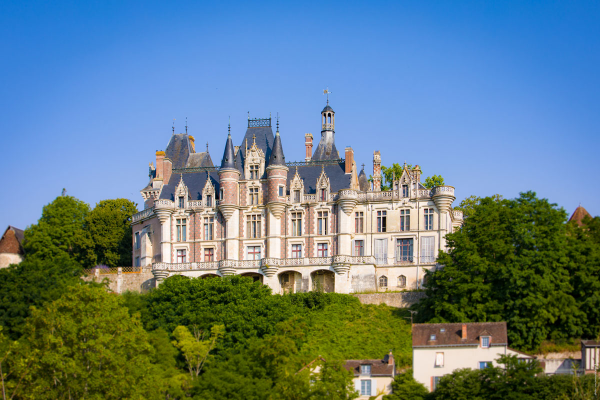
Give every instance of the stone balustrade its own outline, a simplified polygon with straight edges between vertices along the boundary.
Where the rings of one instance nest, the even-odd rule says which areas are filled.
[[[463,220],[463,211],[459,210],[453,210],[452,212],[454,220]]]
[[[154,210],[153,208],[149,208],[137,213],[132,216],[132,223],[136,223],[148,218],[152,217],[154,214]]]
[[[442,186],[437,186],[432,189],[431,190],[431,194],[432,196],[441,195],[445,195],[454,196],[455,188],[451,186],[447,186],[446,185]]]

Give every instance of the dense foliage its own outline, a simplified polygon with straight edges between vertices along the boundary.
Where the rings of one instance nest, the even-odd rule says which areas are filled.
[[[381,184],[381,190],[384,191],[391,190],[393,186],[394,179],[400,179],[404,171],[404,166],[397,163],[393,163],[391,167],[381,166],[381,171],[383,180]],[[432,175],[431,177],[427,177],[423,183],[424,186],[428,188],[432,188],[436,186],[444,185],[444,178],[440,175]],[[412,170],[413,166],[410,164],[406,164],[407,170]],[[373,180],[372,176],[370,176],[369,181],[372,182]]]
[[[537,350],[544,339],[558,342],[581,337],[596,337],[600,332],[599,297],[600,279],[598,238],[590,230],[566,223],[566,212],[529,191],[512,200],[490,197],[481,199],[474,205],[460,230],[446,236],[450,252],[440,253],[439,261],[444,267],[428,275],[427,298],[416,305],[418,321],[428,322],[507,321],[510,345],[525,350]]]

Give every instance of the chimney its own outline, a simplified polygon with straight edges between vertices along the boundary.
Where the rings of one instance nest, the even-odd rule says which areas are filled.
[[[164,158],[163,165],[163,183],[164,185],[168,184],[172,173],[172,161],[168,158]]]
[[[165,152],[163,151],[156,151],[156,179],[163,179],[163,164],[165,156]]]
[[[192,135],[188,135],[189,139],[191,148],[191,153],[195,153],[195,139]]]
[[[373,191],[381,191],[381,160],[380,151],[375,151],[374,153],[373,164]]]
[[[420,165],[416,165],[412,170],[414,178],[417,182],[421,182],[421,170],[419,166]]]
[[[394,358],[392,352],[393,351],[390,351],[388,357],[388,365],[394,365]]]
[[[467,324],[462,324],[462,340],[467,340]]]
[[[346,147],[345,150],[345,173],[348,174],[352,172],[352,168],[354,161],[354,153],[352,148],[350,147]]]
[[[313,137],[311,133],[307,133],[305,134],[305,138],[306,154],[305,161],[309,161],[313,158],[312,157]]]

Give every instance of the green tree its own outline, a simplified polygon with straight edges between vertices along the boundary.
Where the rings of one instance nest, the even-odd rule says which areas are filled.
[[[402,175],[404,170],[403,166],[397,163],[393,163],[391,167],[386,167],[382,165],[381,168],[382,173],[384,182],[382,182],[382,190],[391,190],[393,186],[394,179],[400,179]],[[407,165],[407,167],[410,171],[412,169],[412,165]]]
[[[441,186],[445,185],[443,177],[440,175],[434,175],[426,178],[424,185],[425,187],[430,189],[436,186]]]
[[[43,207],[42,215],[37,224],[29,226],[25,231],[24,250],[27,258],[35,258],[45,260],[53,260],[62,255],[73,257],[76,249],[81,243],[83,239],[82,230],[84,221],[90,210],[89,206],[85,203],[71,196],[59,196],[54,201]]]
[[[425,400],[429,394],[428,390],[426,389],[424,385],[416,381],[413,376],[413,369],[409,369],[404,372],[397,375],[392,383],[392,394],[384,396],[382,400]]]
[[[460,202],[459,206],[455,207],[454,208],[463,212],[464,218],[468,218],[475,212],[475,208],[480,204],[481,197],[473,195],[471,195]],[[490,196],[497,201],[501,201],[503,198],[503,196],[499,194],[494,194],[496,195]]]
[[[106,265],[110,267],[127,266],[132,264],[132,237],[131,218],[137,211],[137,205],[129,200],[120,198],[100,201],[93,210],[86,215],[83,225],[82,239],[78,244],[77,253],[84,267],[90,268],[98,264]]]
[[[14,348],[14,357],[9,360],[11,372],[22,380],[11,381],[11,389],[17,389],[19,398],[53,399],[64,398],[112,399],[135,398],[159,398],[162,384],[151,361],[153,350],[146,333],[137,319],[129,315],[118,296],[108,293],[103,289],[79,285],[74,286],[59,299],[40,309],[34,308],[27,322],[23,336]]]
[[[172,344],[179,349],[185,358],[189,372],[192,377],[199,375],[207,359],[210,352],[214,349],[217,342],[224,334],[224,325],[214,325],[211,329],[211,336],[205,339],[206,334],[194,326],[194,334],[190,333],[187,327],[179,326],[174,330],[173,335],[175,339]]]

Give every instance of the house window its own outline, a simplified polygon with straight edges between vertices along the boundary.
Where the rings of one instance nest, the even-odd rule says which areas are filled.
[[[186,241],[186,219],[176,219],[176,224],[177,240],[178,242],[182,242]]]
[[[371,394],[371,380],[361,380],[361,395],[366,395],[370,396]]]
[[[354,243],[354,256],[364,256],[364,241],[362,240],[355,240]]]
[[[435,367],[443,367],[444,365],[444,353],[442,352],[437,352],[436,354],[435,363]]]
[[[257,188],[250,188],[249,191],[249,201],[251,205],[257,205],[259,197],[258,198],[259,189]]]
[[[427,230],[433,230],[433,212],[434,212],[433,208],[428,208],[424,209],[424,229]]]
[[[410,231],[410,210],[401,210],[400,213],[400,231]]]
[[[278,193],[279,197],[283,197],[284,195],[284,188],[283,186],[279,186],[278,191]]]
[[[407,198],[405,197],[409,197],[409,189],[408,185],[402,185],[402,197]]]
[[[300,190],[294,190],[294,195],[293,199],[294,203],[300,203],[301,200],[299,199],[301,198],[300,194]]]
[[[205,248],[204,251],[204,261],[206,262],[210,262],[214,261],[214,249],[212,248]]]
[[[248,246],[247,249],[247,259],[250,260],[260,260],[261,258],[261,247],[259,246]]]
[[[211,195],[207,195],[206,198],[206,206],[208,207],[212,207],[212,197]]]
[[[318,243],[317,246],[317,256],[320,257],[327,257],[328,255],[328,244],[326,243]]]
[[[138,267],[140,266],[140,257],[136,257],[135,260],[135,266]]]
[[[261,236],[261,215],[248,215],[247,218],[247,234],[249,238],[260,238]]]
[[[400,275],[398,278],[398,286],[402,288],[406,287],[406,277],[404,275]]]
[[[396,244],[396,262],[413,262],[413,239],[397,239]]]
[[[377,239],[374,241],[375,249],[375,253],[376,263],[379,265],[384,265],[388,264],[388,243],[387,239]]]
[[[481,339],[481,347],[484,348],[489,348],[490,346],[490,337],[488,336],[482,336]]]
[[[222,187],[220,190],[220,199],[223,200],[224,196],[224,191]]]
[[[363,233],[363,229],[364,213],[362,212],[355,212],[355,233]]]
[[[136,249],[140,249],[140,236],[139,232],[136,232],[135,235],[135,247]]]
[[[320,189],[319,192],[319,200],[322,201],[327,201],[327,190],[325,189]]]
[[[379,287],[383,288],[387,288],[388,284],[388,280],[386,276],[381,276],[379,279]]]
[[[433,237],[421,237],[421,263],[431,263],[435,262],[434,247],[435,238]]]
[[[204,220],[204,240],[213,240],[214,222],[214,217],[205,217]]]
[[[291,250],[291,254],[292,258],[301,258],[302,256],[302,245],[300,244],[293,244]]]
[[[185,205],[184,198],[185,197],[181,196],[178,198],[178,202],[179,208],[185,208]]]
[[[386,227],[387,215],[386,217],[387,212],[385,211],[377,211],[377,232],[386,232]]]
[[[259,166],[257,165],[250,165],[249,167],[250,175],[250,179],[254,180],[259,178]]]
[[[483,369],[488,368],[492,366],[492,362],[486,361],[482,362],[479,362],[479,369]]]
[[[181,249],[177,250],[177,263],[186,263],[186,250],[184,249]]]
[[[291,212],[292,230],[292,236],[301,236],[302,234],[302,213],[298,212],[293,212],[292,214]]]
[[[361,375],[366,375],[370,376],[371,374],[371,365],[361,365]]]
[[[437,387],[439,384],[441,377],[439,376],[434,376],[436,377],[432,377],[432,391],[434,391]]]
[[[436,339],[436,335],[435,334],[431,334],[430,336],[430,340],[433,341],[437,340]]]
[[[318,212],[317,213],[318,220],[317,221],[318,235],[327,235],[328,233],[328,212],[326,211]]]

